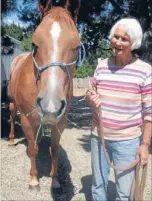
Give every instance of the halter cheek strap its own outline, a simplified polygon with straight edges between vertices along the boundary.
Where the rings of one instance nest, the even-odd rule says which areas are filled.
[[[72,83],[72,81],[68,67],[73,65],[77,64],[77,66],[81,66],[85,59],[86,54],[85,52],[85,48],[83,44],[84,43],[81,43],[78,54],[78,58],[74,61],[70,63],[54,62],[49,63],[43,66],[38,66],[34,57],[35,56],[34,51],[33,49],[32,53],[33,65],[36,71],[36,81],[40,79],[40,76],[42,72],[48,68],[57,66],[61,68],[64,72],[66,72],[68,80],[69,80],[68,89],[69,87],[68,92],[70,89],[70,83]]]
[[[34,65],[33,65],[36,71],[36,80],[37,82],[40,78],[41,73],[48,68],[57,66],[61,68],[64,72],[66,72],[69,83],[68,86],[68,92],[70,89],[70,84],[72,81],[70,74],[70,73],[67,67],[70,66],[71,66],[77,63],[77,60],[74,61],[70,63],[54,62],[49,63],[43,66],[38,66],[34,57],[34,50],[32,53],[32,57]]]
[[[58,66],[65,72],[67,73],[69,80],[71,80],[70,74],[68,68],[66,67],[71,66],[77,63],[77,60],[74,61],[70,63],[54,62],[49,63],[43,66],[38,66],[34,57],[34,52],[32,52],[32,57],[34,65],[35,68],[37,72],[36,76],[36,80],[39,80],[40,78],[40,74],[45,70],[48,68]]]
[[[35,68],[37,72],[36,79],[37,80],[41,79],[40,78],[40,76],[41,72],[42,72],[48,68],[50,67],[59,66],[63,71],[67,73],[69,80],[71,79],[70,76],[70,75],[69,71],[67,67],[72,65],[77,64],[77,66],[81,66],[83,63],[85,59],[86,55],[85,48],[83,44],[84,43],[81,43],[78,54],[78,58],[74,61],[70,63],[54,62],[49,63],[43,66],[38,66],[34,57],[34,49],[32,52],[32,57],[34,65]]]

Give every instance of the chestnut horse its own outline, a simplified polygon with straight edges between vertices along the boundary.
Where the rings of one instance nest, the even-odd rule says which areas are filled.
[[[36,139],[40,125],[49,125],[51,138],[51,143],[50,152],[52,160],[52,166],[50,169],[50,175],[52,178],[52,187],[61,187],[57,179],[57,170],[58,152],[60,136],[66,126],[66,117],[68,112],[67,101],[72,97],[73,91],[72,78],[73,78],[80,44],[80,40],[78,31],[75,25],[76,21],[79,4],[76,4],[75,9],[74,6],[72,12],[68,10],[69,6],[68,1],[65,1],[64,7],[53,7],[52,2],[49,0],[44,7],[39,0],[39,6],[42,16],[42,20],[36,29],[32,36],[33,49],[33,53],[24,53],[16,57],[12,63],[11,67],[11,71],[8,89],[9,96],[11,100],[10,107],[10,115],[11,129],[9,137],[9,143],[14,144],[14,120],[17,110],[19,110],[21,114],[21,123],[28,142],[28,153],[31,163],[31,167],[30,171],[31,179],[29,183],[29,188],[31,189],[39,187],[39,182],[37,178],[36,157],[38,152],[38,148]]]

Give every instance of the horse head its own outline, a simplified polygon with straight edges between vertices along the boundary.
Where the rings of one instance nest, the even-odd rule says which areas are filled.
[[[39,6],[42,16],[42,20],[36,29],[32,36],[33,50],[32,54],[35,77],[37,83],[38,95],[35,102],[35,106],[38,113],[43,123],[48,123],[56,124],[61,118],[64,114],[66,110],[67,106],[67,100],[71,98],[73,93],[73,87],[72,80],[74,75],[76,63],[78,55],[78,50],[80,46],[80,40],[78,31],[75,24],[76,23],[77,15],[79,4],[74,4],[76,5],[74,8],[70,7],[69,1],[65,1],[64,8],[60,7],[53,7],[53,2],[50,0],[44,5],[39,0]]]

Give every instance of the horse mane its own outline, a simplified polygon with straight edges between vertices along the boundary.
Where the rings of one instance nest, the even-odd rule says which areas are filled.
[[[61,7],[53,7],[52,9],[48,11],[44,17],[47,17],[53,19],[53,20],[61,23],[65,23],[70,25],[74,27],[75,27],[74,20],[73,22],[72,16],[71,16],[69,11]]]

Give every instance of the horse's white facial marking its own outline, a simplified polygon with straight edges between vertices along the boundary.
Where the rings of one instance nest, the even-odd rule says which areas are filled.
[[[58,22],[54,22],[50,31],[52,37],[53,43],[53,53],[51,58],[52,62],[55,62],[57,60],[58,46],[58,40],[60,36],[61,30],[60,26]]]
[[[49,62],[54,62],[58,61],[58,57],[57,59],[59,47],[58,44],[58,40],[60,36],[61,30],[60,26],[58,22],[53,22],[50,32],[53,44],[53,51],[50,59],[52,60]],[[56,75],[56,68],[52,68],[51,70],[51,74],[49,76],[49,83],[48,83],[50,88],[52,89],[52,93],[56,93],[56,88],[58,87],[59,83],[59,79]]]

